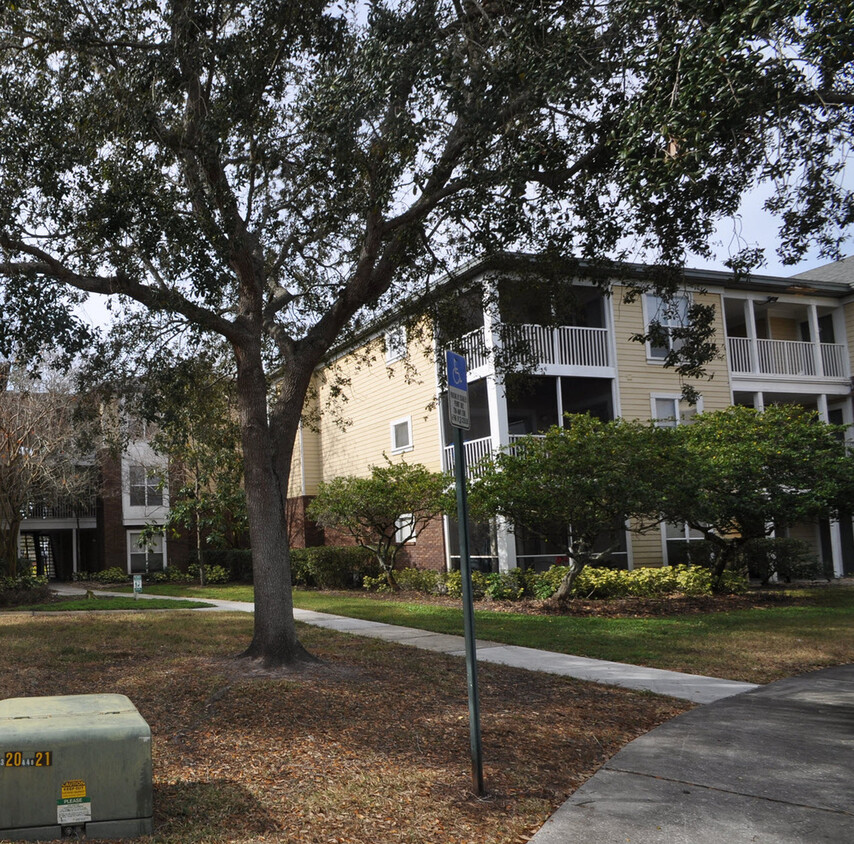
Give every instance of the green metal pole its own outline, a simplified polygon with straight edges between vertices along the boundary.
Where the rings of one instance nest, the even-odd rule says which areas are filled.
[[[477,672],[473,601],[469,547],[468,515],[466,489],[466,471],[462,429],[454,427],[454,445],[457,510],[459,529],[460,558],[468,696],[472,774],[472,786],[479,797],[484,795],[484,786],[482,756],[482,749]]]

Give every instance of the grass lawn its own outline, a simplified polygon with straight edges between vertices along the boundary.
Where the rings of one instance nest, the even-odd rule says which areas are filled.
[[[140,611],[157,609],[161,610],[194,609],[214,606],[210,604],[194,600],[178,601],[167,599],[137,599],[129,597],[100,596],[96,594],[89,598],[59,597],[48,603],[3,607],[0,611],[7,612],[23,611],[30,612],[98,611],[121,611],[136,610]]]
[[[562,615],[541,615],[482,609],[476,610],[476,630],[478,638],[596,658],[761,683],[831,665],[854,662],[854,586],[832,586],[788,591],[791,601],[766,604],[732,611],[621,618]],[[296,590],[293,596],[297,607],[441,632],[462,634],[461,609],[448,604],[422,603],[415,600],[385,600],[357,593],[330,593]],[[199,587],[153,586],[149,592],[252,601],[252,589],[248,586]]]
[[[303,643],[323,661],[302,674],[267,672],[234,657],[250,640],[253,617],[243,613],[0,614],[4,658],[0,681],[0,697],[122,692],[130,697],[153,730],[155,836],[158,844],[281,842],[381,842],[387,844],[503,844],[526,840],[568,795],[624,744],[688,707],[674,700],[486,664],[480,668],[486,799],[477,799],[471,794],[465,670],[462,659],[301,626]]]

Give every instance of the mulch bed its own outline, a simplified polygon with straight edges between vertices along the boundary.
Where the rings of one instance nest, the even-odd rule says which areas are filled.
[[[687,615],[796,604],[801,603],[807,599],[788,596],[781,591],[763,590],[741,595],[692,596],[676,595],[658,598],[641,598],[637,597],[603,600],[576,598],[564,603],[558,603],[552,600],[540,601],[529,599],[514,601],[481,600],[474,603],[475,609],[524,614],[582,616],[596,616],[608,618],[630,618]],[[364,593],[377,600],[388,601],[413,602],[458,608],[460,604],[459,598],[444,596],[431,596],[416,592],[399,592],[395,594]],[[353,593],[335,593],[344,596]]]
[[[358,842],[448,844],[503,844],[526,841],[566,797],[627,742],[690,707],[682,702],[499,666],[483,665],[479,668],[487,797],[479,799],[471,791],[465,670],[461,659],[315,629],[303,629],[303,643],[323,661],[301,673],[270,671],[230,656],[247,643],[252,619],[237,615],[140,614],[0,616],[0,632],[6,654],[0,680],[0,697],[106,692],[127,694],[151,726],[153,737],[156,842],[305,842],[309,844]]]

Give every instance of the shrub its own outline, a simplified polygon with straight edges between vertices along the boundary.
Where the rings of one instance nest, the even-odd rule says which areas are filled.
[[[50,593],[47,578],[35,576],[31,571],[12,577],[0,577],[0,606],[19,606],[29,604],[42,603],[50,598]]]
[[[679,593],[691,596],[712,595],[712,573],[707,567],[680,565],[675,567],[641,568],[630,571],[586,566],[578,576],[572,593],[576,597],[604,600],[627,597],[660,597]],[[554,595],[567,573],[568,566],[554,565],[544,572],[526,571],[519,569],[497,573],[472,572],[473,595],[476,600],[484,597],[496,600],[517,600],[525,596],[545,600]],[[442,594],[457,598],[462,597],[462,579],[459,570],[449,573],[407,568],[397,572],[397,579],[402,588],[430,594]],[[718,592],[741,594],[747,590],[747,581],[737,572],[725,572]],[[384,577],[365,577],[364,588],[383,592],[388,590]]]
[[[427,594],[440,594],[444,581],[444,573],[440,571],[407,567],[394,573],[399,586],[403,590],[417,591]],[[365,578],[365,588],[368,588],[368,578]],[[384,576],[379,578],[385,582]]]
[[[228,581],[233,581],[251,583],[253,578],[251,549],[206,549],[201,552],[201,559],[206,567],[206,571],[211,568],[220,567],[228,572],[227,577]]]
[[[515,569],[506,572],[488,573],[484,574],[485,585],[484,589],[485,597],[495,600],[518,600],[523,597],[526,591],[526,581],[525,572],[519,569]]]
[[[89,581],[98,583],[109,584],[127,583],[130,579],[130,575],[125,571],[118,567],[111,567],[104,570],[91,572],[81,571],[77,572],[74,576],[74,581]]]
[[[779,537],[773,538],[752,539],[745,543],[742,553],[743,560],[751,576],[760,578],[764,586],[775,574],[788,583],[793,579],[815,579],[822,575],[822,565],[814,556],[808,544],[801,540],[790,538]]]
[[[291,549],[292,578],[294,585],[331,589],[359,588],[363,585],[364,577],[375,577],[380,571],[379,565],[371,552],[358,546],[319,546],[305,549]]]

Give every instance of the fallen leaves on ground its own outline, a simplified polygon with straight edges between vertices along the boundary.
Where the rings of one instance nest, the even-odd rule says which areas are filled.
[[[467,844],[525,842],[568,796],[624,744],[687,708],[682,702],[494,665],[479,666],[486,798],[472,793],[465,665],[462,659],[317,629],[301,628],[302,642],[322,661],[299,673],[266,670],[233,656],[251,637],[251,617],[234,614],[183,613],[0,617],[0,631],[7,655],[0,688],[2,697],[118,692],[129,696],[153,729],[155,842],[251,842]]]

